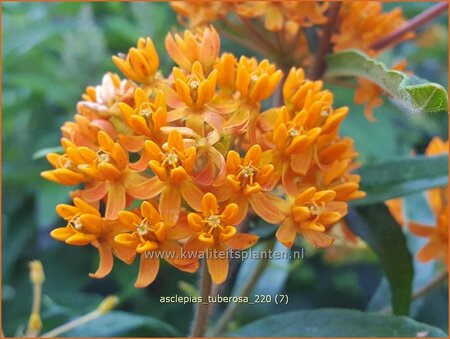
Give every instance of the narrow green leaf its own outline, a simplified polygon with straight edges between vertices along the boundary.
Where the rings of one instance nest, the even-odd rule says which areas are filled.
[[[440,85],[414,76],[410,76],[402,72],[394,70],[390,70],[382,63],[357,50],[345,50],[347,51],[338,52],[327,56],[327,70],[324,77],[353,76],[367,78],[378,85],[393,97],[393,101],[410,113],[414,113],[421,112],[425,113],[448,112],[448,96],[446,90]]]
[[[158,319],[120,311],[114,311],[76,328],[66,334],[66,336],[75,337],[137,337],[176,337],[181,335],[172,326]]]
[[[397,316],[388,316],[346,309],[320,309],[318,310],[303,310],[283,313],[263,318],[249,324],[230,334],[228,336],[239,337],[447,337],[447,334],[438,328],[426,324],[420,323],[410,318]]]
[[[421,156],[417,156],[405,158],[399,158],[386,162],[362,167],[357,171],[361,178],[361,189],[368,195],[363,199],[356,200],[351,203],[352,206],[359,206],[371,204],[388,200],[392,198],[400,197],[432,188],[448,185],[448,155],[440,155],[431,157]]]
[[[408,315],[411,301],[413,274],[413,268],[412,257],[408,250],[406,240],[402,230],[390,214],[387,208],[384,204],[378,204],[369,206],[349,209],[347,218],[349,227],[359,236],[366,241],[375,253],[390,285],[391,295],[391,301],[394,313],[398,315]]]

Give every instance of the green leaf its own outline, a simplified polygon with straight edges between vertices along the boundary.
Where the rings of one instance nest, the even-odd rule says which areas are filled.
[[[394,70],[390,70],[382,63],[357,50],[348,50],[336,53],[327,56],[327,70],[324,77],[354,76],[366,78],[375,83],[392,96],[394,101],[409,112],[414,113],[421,112],[425,113],[448,112],[448,96],[446,90],[441,85],[429,82],[423,79],[414,76],[410,76],[402,72]]]
[[[448,185],[448,155],[440,155],[431,157],[419,156],[404,158],[398,158],[387,162],[361,167],[357,172],[361,177],[361,189],[368,195],[363,199],[356,200],[351,203],[352,206],[359,206],[371,204],[388,200],[392,198],[400,197],[425,190],[437,187]]]
[[[65,336],[76,337],[132,337],[136,336],[155,337],[176,337],[181,335],[170,325],[158,319],[120,311],[114,311],[107,314],[85,324],[65,334]]]
[[[237,331],[229,334],[234,337],[448,337],[443,331],[435,327],[421,323],[407,317],[395,316],[386,316],[373,313],[365,313],[357,310],[341,309],[321,309],[317,310],[305,310],[288,312],[266,317],[258,320],[243,327]]]
[[[394,314],[401,315],[408,315],[411,301],[413,274],[413,268],[412,257],[408,250],[406,240],[402,230],[390,214],[388,208],[383,204],[378,204],[369,206],[349,209],[347,218],[349,227],[359,236],[368,243],[375,253],[390,285],[391,299]]]

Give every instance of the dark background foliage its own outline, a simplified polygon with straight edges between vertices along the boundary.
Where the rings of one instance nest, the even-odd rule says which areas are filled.
[[[164,36],[177,25],[176,17],[166,3],[116,3],[2,3],[3,42],[2,47],[2,113],[2,317],[4,335],[11,336],[21,333],[29,315],[32,297],[27,264],[32,259],[42,260],[46,275],[43,303],[44,332],[95,308],[105,295],[116,293],[120,298],[119,312],[114,312],[103,319],[68,334],[80,336],[101,335],[186,335],[192,315],[193,304],[161,304],[159,296],[188,295],[195,292],[196,276],[180,272],[167,265],[163,266],[156,282],[144,290],[134,289],[133,284],[137,270],[137,265],[127,266],[117,260],[112,274],[103,280],[92,280],[86,275],[96,269],[98,259],[96,249],[89,247],[77,248],[50,239],[49,230],[62,225],[54,210],[55,204],[67,202],[69,189],[43,180],[38,174],[49,167],[41,150],[59,145],[60,126],[74,115],[76,102],[86,86],[100,83],[103,72],[110,70],[117,72],[111,60],[111,55],[134,46],[139,36],[151,36],[160,54],[163,72],[167,75],[173,65],[164,52]],[[265,316],[291,310],[333,307],[378,310],[389,302],[386,285],[376,259],[367,250],[352,254],[352,260],[333,262],[325,260],[323,252],[316,252],[306,248],[306,260],[291,262],[272,262],[257,288],[257,293],[288,293],[290,300],[288,305],[267,304],[242,307],[234,327]],[[336,105],[350,105],[351,113],[340,132],[354,138],[363,164],[373,163],[409,154],[412,148],[421,153],[432,136],[438,135],[447,138],[447,115],[408,116],[388,102],[375,111],[378,123],[369,123],[363,115],[363,107],[353,105],[353,90],[330,86],[335,93]],[[389,65],[400,58],[407,58],[410,70],[422,77],[447,86],[447,17],[436,20],[437,43],[430,47],[418,47],[409,41],[381,57]],[[414,303],[410,315],[416,319],[448,330],[448,292],[445,286]],[[408,18],[430,6],[423,3],[401,4]],[[416,265],[416,275],[426,282],[432,275],[433,267],[429,265]],[[224,40],[221,49],[232,51],[238,55],[251,53]],[[251,267],[251,262],[243,265],[237,279],[239,283]],[[412,253],[417,252],[418,240],[411,238],[409,244]],[[417,195],[417,205],[423,205],[423,196]]]

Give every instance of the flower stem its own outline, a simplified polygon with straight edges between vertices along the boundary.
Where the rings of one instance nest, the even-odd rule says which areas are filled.
[[[267,49],[269,51],[275,52],[278,49],[270,43],[258,30],[253,23],[252,20],[239,16],[238,16],[240,20],[248,29],[253,35],[256,39],[260,41],[260,43],[264,45]]]
[[[448,6],[448,2],[440,2],[432,7],[409,20],[403,25],[396,30],[387,35],[379,40],[373,43],[369,48],[376,50],[380,50],[391,44],[408,32],[413,31],[427,23],[441,14],[447,10]]]
[[[42,296],[42,286],[45,279],[42,263],[38,260],[34,260],[29,263],[30,271],[30,279],[33,285],[33,296],[32,311],[29,319],[28,324],[26,335],[28,337],[37,337],[42,329],[42,322],[40,316],[40,308]]]
[[[210,275],[208,271],[206,260],[205,259],[202,266],[201,288],[201,292],[202,302],[197,304],[196,305],[195,315],[191,332],[190,337],[204,337],[205,332],[208,324],[209,316],[208,308],[209,308],[208,298],[210,294],[212,286],[212,281]]]
[[[270,261],[266,258],[260,259],[251,275],[242,287],[238,295],[240,297],[245,297],[249,295],[258,281],[267,266]],[[216,324],[212,332],[212,336],[215,337],[219,335],[226,330],[229,324],[235,315],[239,307],[240,303],[229,303],[227,307],[223,313],[221,317]],[[274,242],[270,240],[262,251],[266,251],[273,247]]]
[[[267,50],[255,44],[249,40],[243,39],[246,35],[244,31],[230,21],[225,17],[221,21],[221,26],[224,26],[220,33],[222,34],[231,41],[232,41],[258,53],[267,54]]]
[[[331,43],[331,38],[334,31],[338,23],[339,15],[339,11],[341,6],[341,2],[333,2],[330,6],[329,10],[328,19],[323,31],[319,44],[314,64],[313,63],[310,75],[312,80],[320,79],[325,70],[325,61],[324,61],[326,54],[330,51]]]
[[[444,282],[448,279],[448,272],[445,270],[439,274],[432,280],[426,285],[414,292],[412,296],[412,300],[415,300],[420,298],[426,295],[439,285]]]
[[[60,326],[42,335],[41,337],[46,338],[51,338],[58,337],[62,334],[87,323],[107,313],[118,304],[119,300],[116,296],[108,296],[102,301],[96,309],[82,316]]]

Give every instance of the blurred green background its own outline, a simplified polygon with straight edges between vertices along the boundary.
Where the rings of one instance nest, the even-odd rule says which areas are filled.
[[[160,295],[189,294],[191,284],[196,284],[196,276],[179,272],[165,264],[155,283],[145,290],[134,289],[133,284],[137,271],[137,265],[128,266],[116,260],[113,274],[102,280],[92,280],[86,275],[95,270],[98,260],[96,249],[89,247],[73,247],[51,240],[48,231],[63,224],[54,211],[56,204],[66,202],[69,189],[43,180],[39,175],[42,170],[51,168],[44,157],[36,157],[36,151],[59,145],[61,125],[75,114],[75,104],[86,86],[98,84],[104,72],[111,70],[118,73],[111,60],[111,55],[129,50],[140,36],[151,36],[160,54],[163,71],[167,75],[172,65],[164,51],[164,36],[177,25],[176,17],[166,3],[7,3],[2,2],[2,62],[3,66],[2,121],[2,325],[6,336],[21,335],[29,315],[32,297],[27,264],[31,259],[41,259],[46,275],[42,313],[45,331],[94,309],[106,294],[117,294],[121,299],[119,310],[96,322],[67,334],[75,336],[141,335],[152,336],[186,335],[192,315],[192,305],[160,304]],[[258,288],[259,292],[273,294],[283,290],[290,296],[290,304],[282,306],[273,304],[242,307],[236,326],[266,315],[297,309],[325,307],[340,307],[375,310],[389,303],[380,269],[372,255],[364,254],[348,263],[327,263],[322,252],[313,252],[302,263],[276,262],[271,264]],[[382,107],[374,110],[378,123],[369,123],[363,115],[363,107],[353,105],[353,90],[330,86],[335,93],[336,105],[350,105],[351,113],[342,128],[342,134],[353,137],[362,163],[366,164],[409,154],[412,148],[421,153],[433,135],[448,138],[447,115],[409,116],[387,101]],[[407,58],[410,70],[421,77],[447,86],[447,43],[447,16],[434,21],[443,33],[432,47],[418,47],[412,42],[404,43],[380,58],[389,65],[402,58]],[[410,316],[448,331],[448,289],[444,286],[413,305]],[[426,3],[401,3],[408,18],[431,6]],[[221,49],[232,51],[238,55],[252,53],[224,40]],[[423,282],[432,276],[433,264],[417,266]],[[251,264],[242,265],[237,282],[244,277]],[[412,251],[418,250],[416,240],[411,240]],[[397,5],[391,3],[385,6],[391,8]]]

